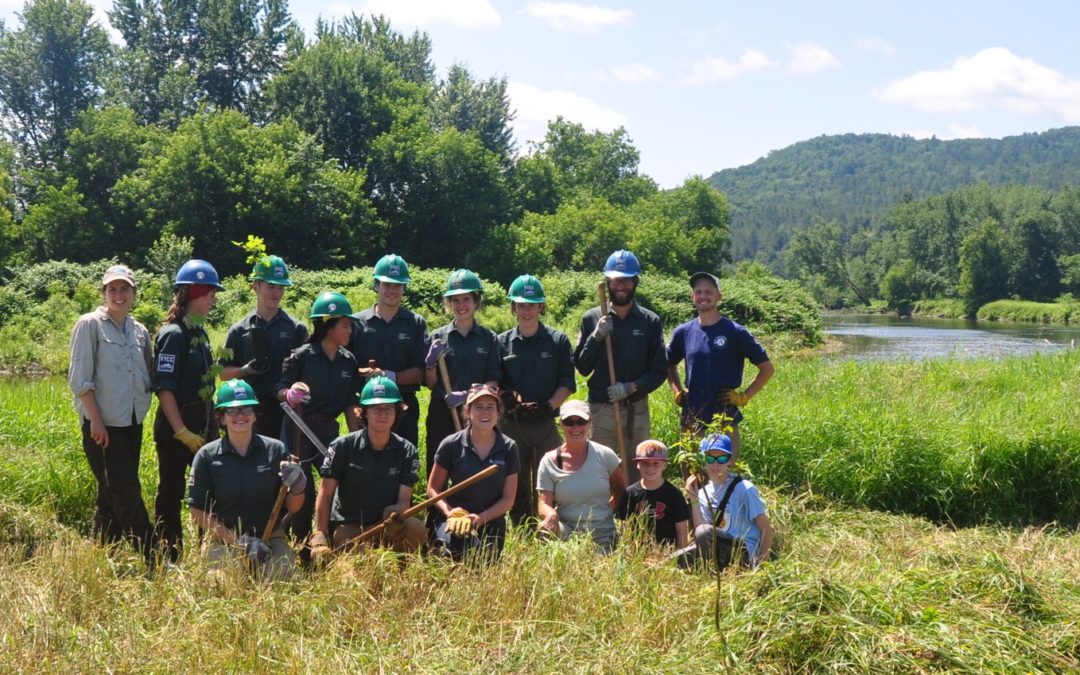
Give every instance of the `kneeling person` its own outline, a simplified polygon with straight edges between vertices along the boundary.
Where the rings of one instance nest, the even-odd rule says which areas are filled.
[[[660,544],[672,544],[682,548],[687,545],[688,522],[690,518],[689,506],[681,491],[665,479],[663,474],[668,462],[668,449],[662,442],[649,439],[637,445],[634,460],[642,479],[627,488],[618,506],[617,517],[624,520],[638,514],[645,516],[656,542]]]
[[[253,433],[257,402],[253,389],[245,381],[234,379],[219,386],[215,408],[226,433],[224,437],[204,445],[195,456],[188,486],[187,502],[195,524],[208,532],[207,555],[211,561],[218,562],[241,555],[247,558],[253,571],[274,578],[289,578],[295,568],[295,556],[279,523],[269,523],[279,491],[284,485],[288,490],[284,505],[289,512],[297,512],[303,503],[307,477],[298,464],[291,463],[284,444],[277,440]],[[265,542],[261,539],[267,530],[273,532]]]
[[[322,479],[315,507],[316,530],[310,542],[313,558],[328,554],[331,537],[335,549],[346,545],[367,529],[387,518],[392,517],[375,542],[401,552],[417,551],[426,539],[426,530],[422,522],[415,518],[402,519],[395,517],[411,506],[413,487],[418,480],[419,454],[414,445],[391,431],[402,407],[400,391],[394,382],[384,377],[372,377],[364,387],[360,403],[366,427],[338,438],[330,445],[320,470]]]

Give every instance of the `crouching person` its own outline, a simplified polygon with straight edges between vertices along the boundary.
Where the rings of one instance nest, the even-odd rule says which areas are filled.
[[[676,556],[679,565],[686,568],[691,567],[699,560],[715,561],[722,568],[734,563],[747,566],[755,566],[766,560],[770,554],[773,530],[757,488],[748,480],[730,470],[733,454],[731,437],[721,434],[713,434],[702,440],[700,447],[709,481],[700,487],[696,475],[689,476],[685,486],[689,498],[694,528],[694,543],[679,551]]]
[[[366,427],[338,438],[331,444],[320,468],[321,482],[315,509],[316,529],[309,542],[313,559],[325,559],[332,543],[334,550],[346,546],[366,530],[390,516],[389,521],[379,535],[368,543],[387,546],[399,552],[416,552],[426,540],[425,525],[415,517],[404,519],[397,516],[411,506],[413,487],[418,480],[419,454],[414,445],[391,431],[398,416],[403,413],[401,395],[396,383],[385,377],[373,377],[363,387],[360,403]]]
[[[306,476],[299,465],[291,462],[283,442],[253,433],[257,402],[253,389],[243,380],[234,379],[222,384],[217,392],[215,409],[226,435],[203,446],[195,456],[188,486],[187,502],[195,524],[207,531],[206,555],[215,565],[239,557],[247,560],[252,571],[261,576],[277,579],[288,579],[295,570],[295,556],[278,521],[270,525],[278,493],[283,486],[287,489],[284,507],[290,512],[296,512],[303,505]],[[269,529],[271,533],[267,540],[261,539]]]

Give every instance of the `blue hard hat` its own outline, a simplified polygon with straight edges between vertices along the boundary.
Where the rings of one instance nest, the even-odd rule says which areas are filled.
[[[632,252],[625,250],[619,250],[612,253],[608,258],[604,267],[604,276],[607,278],[627,278],[639,276],[641,272],[640,264],[636,256]]]
[[[207,261],[198,259],[192,259],[184,263],[178,271],[174,282],[174,286],[199,284],[212,286],[219,290],[225,290],[220,283],[218,274],[215,268]]]
[[[700,450],[703,454],[711,452],[723,452],[729,455],[733,454],[731,438],[725,434],[713,434],[706,437],[701,441]]]

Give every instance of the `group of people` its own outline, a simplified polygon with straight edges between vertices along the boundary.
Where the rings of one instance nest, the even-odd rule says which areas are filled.
[[[582,316],[576,349],[564,333],[542,323],[546,299],[540,279],[525,274],[512,281],[508,295],[516,326],[498,335],[476,321],[483,297],[480,277],[465,268],[451,273],[442,296],[451,321],[430,332],[424,318],[401,306],[410,270],[400,255],[386,255],[374,265],[375,305],[356,313],[341,292],[322,292],[311,305],[311,330],[280,307],[290,280],[287,264],[278,256],[262,256],[251,272],[256,307],[227,331],[225,355],[215,367],[204,322],[222,287],[216,269],[204,260],[189,260],[177,271],[172,304],[155,340],[131,314],[138,286],[131,268],[114,264],[102,278],[103,306],[79,318],[72,334],[69,381],[82,423],[83,447],[98,487],[93,529],[103,543],[129,539],[151,565],[177,562],[183,547],[181,503],[185,499],[210,558],[242,557],[263,574],[287,578],[295,568],[294,541],[304,561],[321,561],[334,552],[373,543],[404,551],[428,550],[459,560],[472,552],[491,558],[500,554],[508,525],[534,527],[540,536],[564,538],[583,531],[605,552],[617,545],[616,519],[642,514],[659,542],[676,546],[675,560],[690,567],[700,558],[760,563],[770,552],[772,529],[756,487],[730,470],[738,456],[740,412],[773,375],[772,363],[749,331],[719,313],[720,282],[704,271],[689,278],[697,318],[677,327],[665,348],[660,318],[634,300],[642,270],[632,252],[613,252],[603,268],[609,305],[591,309]],[[681,491],[664,480],[668,448],[650,437],[648,397],[666,378],[681,409],[683,430],[699,434],[707,480],[689,476]],[[159,401],[153,432],[160,474],[152,521],[142,501],[138,473],[143,421],[155,392]],[[421,384],[432,391],[425,419],[427,512],[423,522],[411,502],[420,475],[418,390]],[[587,378],[587,400],[570,400],[576,389],[574,368]],[[733,422],[731,435],[708,433],[720,415]],[[758,368],[750,386],[740,392],[746,360]],[[677,366],[685,360],[685,388]]]

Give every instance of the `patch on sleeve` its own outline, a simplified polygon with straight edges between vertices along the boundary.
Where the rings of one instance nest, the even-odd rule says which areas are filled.
[[[419,469],[419,459],[415,457],[412,461],[412,468],[411,472],[414,474],[417,474]]]
[[[156,369],[159,372],[171,373],[174,372],[175,366],[175,355],[173,354],[161,353],[158,357]]]

